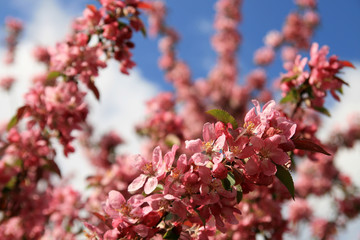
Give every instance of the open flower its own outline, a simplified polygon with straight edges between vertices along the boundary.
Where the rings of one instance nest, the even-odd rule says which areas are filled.
[[[175,153],[178,148],[175,144],[172,148],[171,152],[168,152],[162,159],[162,153],[160,147],[156,147],[153,152],[153,155],[151,160],[144,159],[142,156],[138,155],[135,158],[135,166],[143,172],[140,176],[135,179],[128,187],[128,192],[134,192],[144,186],[144,191],[147,195],[154,191],[157,185],[159,180],[163,179],[166,175],[167,172],[169,172],[174,161]]]

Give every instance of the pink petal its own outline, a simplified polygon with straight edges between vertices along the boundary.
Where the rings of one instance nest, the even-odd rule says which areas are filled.
[[[119,233],[118,229],[116,228],[109,230],[105,232],[104,236],[104,240],[114,240],[118,239]]]
[[[254,148],[256,152],[257,151],[258,151],[263,148],[265,144],[264,142],[265,141],[260,138],[256,136],[255,136],[251,138],[250,142]]]
[[[135,179],[133,181],[128,187],[128,191],[130,192],[134,192],[141,188],[144,184],[147,178],[147,175],[142,174]]]
[[[224,155],[222,153],[216,152],[212,154],[212,159],[213,163],[216,163],[214,164],[218,163],[222,162],[222,161],[224,157]]]
[[[270,115],[272,115],[275,109],[276,104],[274,100],[271,100],[267,102],[263,107],[263,114]]]
[[[234,209],[229,207],[223,207],[221,211],[221,214],[227,222],[234,225],[239,223],[235,216],[234,215]]]
[[[203,127],[203,138],[204,142],[211,142],[216,138],[214,124],[209,123],[205,123]]]
[[[158,167],[158,163],[159,165],[162,161],[162,154],[161,149],[158,145],[153,151],[152,162],[154,167]]]
[[[140,236],[144,238],[147,237],[149,229],[150,228],[142,224],[139,224],[133,227],[133,228],[136,233]]]
[[[170,211],[174,213],[182,219],[186,219],[187,217],[187,212],[188,212],[184,204],[180,201],[174,201],[172,205],[174,205],[172,206]]]
[[[228,170],[227,169],[222,163],[216,163],[218,164],[214,164],[213,169],[213,176],[216,178],[223,179],[227,177]]]
[[[140,170],[146,163],[146,160],[139,154],[135,155],[134,154],[131,158],[131,161],[134,162],[134,166],[138,169]]]
[[[276,164],[283,165],[289,161],[289,155],[286,153],[282,151],[284,150],[279,149],[275,149],[277,150],[272,151],[270,155],[271,160],[275,162]]]
[[[251,158],[246,162],[245,167],[245,169],[248,174],[251,175],[257,174],[259,171],[259,166],[255,158]]]
[[[252,102],[256,109],[256,111],[259,115],[261,112],[261,110],[260,105],[258,101],[253,99]]]
[[[275,174],[277,170],[275,164],[272,163],[271,160],[267,159],[263,159],[261,163],[261,167],[263,174],[267,176],[271,176],[275,175]]]
[[[191,158],[193,161],[195,165],[202,166],[206,165],[209,161],[209,160],[208,156],[205,155],[201,153],[195,153]]]
[[[193,152],[195,153],[196,152],[200,152],[202,151],[202,147],[203,143],[200,139],[195,139],[197,140],[189,140],[185,141],[185,145],[186,149],[188,149]]]
[[[284,118],[278,118],[277,121],[278,128],[282,130],[282,135],[283,135],[288,139],[290,139],[295,133],[297,125],[294,123]]]
[[[109,192],[108,197],[109,202],[110,206],[114,208],[114,209],[118,209],[122,208],[123,204],[127,202],[126,201],[122,194],[120,192],[113,190]]]
[[[172,165],[174,161],[176,152],[179,147],[177,145],[173,145],[172,148],[171,152],[166,153],[164,157],[165,167],[166,165],[166,170],[170,170]]]
[[[251,157],[251,156],[255,154],[254,150],[252,146],[247,146],[236,156],[242,159]]]
[[[248,122],[253,122],[253,119],[255,119],[257,115],[256,116],[255,109],[256,108],[252,108],[246,115],[244,120],[246,124]]]
[[[199,166],[199,175],[202,182],[206,184],[210,184],[212,179],[211,172],[212,171],[208,168],[204,166]]]
[[[265,140],[265,145],[267,145],[267,148],[270,149],[271,149],[278,146],[278,144],[280,144],[282,140],[282,135],[276,134],[266,139]]]
[[[226,138],[225,134],[222,134],[216,141],[213,147],[214,152],[215,151],[218,151],[222,149],[223,148],[225,144]]]
[[[185,154],[184,154],[180,155],[180,156],[177,161],[177,165],[176,168],[182,172],[184,172],[188,165],[187,164],[187,158]]]
[[[127,203],[131,205],[133,207],[139,207],[141,204],[142,206],[142,204],[144,200],[144,196],[140,194],[136,194],[138,195],[134,195],[130,197],[127,201]]]
[[[150,177],[147,181],[144,187],[144,190],[145,194],[149,194],[155,190],[158,184],[158,181],[156,177]]]

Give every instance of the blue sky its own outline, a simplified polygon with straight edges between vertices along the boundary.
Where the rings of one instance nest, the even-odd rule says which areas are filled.
[[[211,47],[209,39],[213,34],[212,24],[214,13],[215,0],[207,1],[180,0],[180,1],[170,0],[166,1],[169,10],[168,23],[179,31],[182,39],[178,47],[179,56],[190,65],[194,79],[201,77],[206,77],[209,70],[215,63],[216,56]],[[360,58],[360,29],[358,25],[360,21],[360,1],[356,0],[337,1],[319,0],[319,10],[322,22],[315,34],[314,41],[329,45],[331,53],[337,55],[342,59],[355,60]],[[264,0],[245,0],[243,4],[243,23],[239,26],[244,38],[239,53],[241,77],[254,68],[252,61],[253,52],[262,45],[263,36],[271,29],[280,29],[289,11],[296,8],[292,0],[283,0],[270,1]],[[158,52],[156,39],[144,39],[140,33],[135,38],[137,46],[134,52],[134,58],[145,77],[158,84],[165,89],[169,89],[169,85],[164,83],[162,73],[157,67]],[[16,16],[27,21],[31,20],[31,14],[42,1],[38,0],[14,0],[1,2],[0,19],[3,23],[5,16],[10,15]],[[85,0],[57,0],[58,5],[67,10],[67,14],[71,16],[79,15],[86,4],[92,4],[97,1]],[[282,70],[281,61],[276,61],[276,63],[268,69],[271,77],[276,77]]]
[[[110,63],[109,68],[100,74],[97,84],[102,95],[100,102],[90,99],[92,106],[92,114],[89,118],[95,123],[99,123],[100,132],[114,127],[127,141],[127,152],[136,154],[139,150],[138,139],[132,130],[132,126],[144,117],[144,102],[163,89],[170,90],[171,86],[165,82],[161,71],[157,66],[157,60],[159,56],[157,45],[157,39],[145,38],[140,34],[136,34],[135,39],[136,47],[134,51],[134,58],[138,65],[128,78],[120,74],[116,63]],[[54,45],[56,41],[60,41],[68,30],[69,23],[72,18],[80,15],[86,4],[94,4],[95,0],[13,0],[1,2],[0,13],[0,21],[3,23],[6,16],[15,16],[25,21],[25,30],[18,48],[15,66],[9,67],[0,64],[0,77],[11,74],[18,78],[12,98],[0,91],[0,97],[3,103],[0,112],[0,120],[6,120],[15,113],[15,107],[20,105],[22,96],[28,87],[30,77],[37,72],[41,72],[42,68],[34,63],[31,58],[32,47],[37,44]],[[320,134],[325,137],[336,123],[338,127],[345,127],[339,123],[344,122],[348,113],[356,110],[360,112],[358,105],[360,98],[358,91],[360,87],[360,0],[337,1],[333,0],[320,0],[319,6],[322,22],[313,39],[321,45],[326,44],[330,46],[330,53],[338,55],[340,59],[353,61],[357,66],[357,70],[347,70],[345,80],[349,80],[351,87],[345,89],[345,93],[341,104],[331,104],[333,117],[324,121],[324,129]],[[167,0],[169,10],[168,23],[179,31],[181,38],[178,48],[179,56],[188,63],[193,73],[193,78],[206,77],[211,67],[215,64],[216,56],[210,45],[210,38],[213,34],[212,25],[215,1],[177,0]],[[242,77],[255,67],[252,62],[253,52],[263,44],[262,39],[267,32],[272,29],[280,29],[289,11],[296,8],[291,0],[244,0],[243,9],[243,22],[240,27],[243,37],[243,43],[239,50],[240,72]],[[341,169],[354,177],[356,183],[360,186],[360,166],[359,162],[360,150],[360,144],[352,151],[340,151],[338,165]],[[83,180],[92,170],[82,159],[81,155],[73,155],[69,161],[61,161],[61,167],[64,172],[71,173],[73,169],[79,169],[78,164],[82,164],[81,172],[76,172],[75,182],[78,189],[84,186]],[[358,237],[358,222],[340,235],[340,239],[354,239]],[[279,60],[269,68],[270,78],[276,78],[283,69]],[[0,43],[0,59],[4,52],[4,42]],[[328,209],[323,208],[319,214],[326,215]],[[0,30],[0,39],[4,39],[4,32]]]
[[[183,1],[167,1],[169,10],[168,23],[176,28],[180,33],[182,39],[178,47],[178,51],[181,57],[190,65],[194,78],[205,77],[210,69],[215,63],[216,56],[211,47],[209,39],[213,34],[212,24],[214,13],[214,1],[206,5],[201,1],[181,0]],[[318,41],[320,45],[326,44],[330,46],[330,52],[337,55],[342,59],[347,59],[351,60],[360,59],[360,28],[355,26],[360,23],[360,1],[354,0],[342,1],[341,6],[338,1],[320,1],[319,10],[322,18],[322,22],[314,36],[314,41]],[[244,1],[243,10],[243,23],[239,26],[244,38],[240,50],[239,48],[240,70],[243,76],[255,67],[252,62],[253,52],[263,44],[262,39],[267,32],[272,29],[281,29],[283,23],[290,9],[296,10],[296,8],[292,1],[286,0],[269,1],[261,0],[253,0],[249,1]],[[143,58],[144,53],[150,56],[158,56],[156,42],[148,39],[144,40],[139,36],[139,44],[135,52],[135,59],[145,74],[149,73],[149,77],[155,81],[162,81],[162,76],[157,67],[153,57],[147,58]],[[282,71],[282,66],[280,61],[276,61],[274,65],[269,68],[270,76],[275,77]],[[147,66],[143,69],[141,66]]]

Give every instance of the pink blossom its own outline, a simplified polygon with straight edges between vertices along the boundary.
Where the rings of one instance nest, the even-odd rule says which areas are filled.
[[[298,0],[294,1],[297,2],[295,3],[302,7],[315,8],[317,5],[317,0]]]
[[[303,18],[300,14],[296,13],[292,13],[288,15],[287,19],[282,31],[283,32],[284,40],[291,43],[296,47],[299,48],[306,49],[309,47],[309,43],[311,35],[313,30],[312,27],[306,24]]]
[[[31,114],[38,121],[39,125],[43,128],[47,125],[50,129],[59,131],[61,133],[60,142],[64,147],[64,154],[74,151],[70,143],[73,139],[71,135],[72,131],[76,129],[81,129],[80,124],[84,122],[88,112],[87,106],[83,101],[85,94],[84,92],[79,91],[76,83],[72,82],[62,82],[55,87],[50,86],[44,87],[40,85],[36,88],[32,88],[25,96],[26,106],[28,106]]]
[[[13,85],[15,81],[16,80],[12,77],[3,77],[0,81],[0,87],[4,89],[6,91],[10,91],[10,90]]]
[[[310,11],[312,10],[308,11],[304,14],[304,21],[308,24],[313,27],[318,25],[320,21],[319,15],[314,11]]]
[[[166,10],[164,2],[156,1],[152,3],[151,13],[149,17],[149,25],[150,32],[149,30],[150,36],[155,36],[161,31],[162,23],[164,20],[166,14]]]
[[[349,219],[353,218],[357,216],[360,210],[360,197],[358,196],[349,196],[345,198],[345,199],[337,201],[339,208],[340,212],[347,216]]]
[[[5,58],[5,63],[8,64],[12,64],[14,61],[14,57],[17,44],[18,38],[23,28],[23,26],[22,22],[18,19],[11,17],[7,17],[5,21],[5,24],[8,32],[8,36],[6,38],[7,50]]]
[[[281,149],[276,146],[279,144],[279,138],[273,139],[268,138],[268,139],[263,140],[257,137],[253,137],[251,140],[252,145],[254,146],[254,150],[258,153],[260,160],[261,164],[261,168],[264,174],[268,176],[274,175],[276,172],[276,168],[275,164],[282,165],[283,165],[289,161],[289,157],[288,154]]]
[[[273,96],[271,91],[269,90],[264,90],[266,89],[262,90],[259,94],[258,98],[260,102],[265,103],[271,100],[272,98],[273,100]]]
[[[247,81],[250,86],[256,89],[262,89],[264,86],[266,82],[267,77],[265,71],[262,69],[256,69],[251,72],[251,73],[247,75]]]
[[[244,121],[245,121],[244,126],[245,130],[250,133],[252,134],[256,134],[257,136],[261,137],[265,130],[265,129],[269,127],[269,124],[272,119],[274,119],[279,116],[279,112],[274,109],[276,105],[274,100],[272,100],[268,102],[263,106],[262,111],[261,110],[259,102],[257,100],[253,100],[253,104],[256,106],[250,110],[246,115]]]
[[[334,239],[333,237],[336,233],[336,231],[335,224],[327,220],[320,218],[316,218],[318,219],[313,220],[311,224],[311,228],[314,236],[320,239],[330,239],[328,240]]]
[[[162,159],[162,155],[160,147],[155,148],[153,152],[152,160],[150,161],[143,158],[139,155],[135,157],[135,163],[136,167],[142,171],[143,173],[132,182],[128,187],[128,191],[133,192],[137,191],[139,189],[144,185],[144,190],[147,195],[154,191],[158,184],[158,181],[164,178],[166,173],[170,171],[174,160],[176,151],[179,148],[175,145],[174,145],[171,152],[168,152]]]
[[[296,48],[288,46],[284,46],[282,49],[281,54],[283,61],[294,61],[297,55],[298,51]]]
[[[296,223],[301,220],[309,220],[309,219],[312,215],[312,211],[308,203],[305,199],[297,198],[296,200],[290,203],[289,208],[289,220],[294,223]]]
[[[273,61],[275,57],[275,53],[273,49],[274,48],[268,47],[262,47],[257,50],[254,55],[254,60],[255,64],[262,65],[268,65],[273,62]]]
[[[216,151],[221,149],[225,143],[223,138],[219,139],[215,130],[215,125],[210,123],[205,123],[203,127],[203,142],[199,139],[194,140],[186,141],[186,148],[187,148],[193,152],[201,152],[203,151],[207,153],[212,153],[213,149],[214,150]]]
[[[269,32],[268,32],[264,39],[264,44],[268,46],[274,48],[278,47],[282,42],[283,40],[282,34],[279,32],[274,30]]]
[[[284,92],[288,92],[295,87],[297,87],[304,83],[309,77],[310,75],[308,71],[304,70],[307,64],[308,59],[306,58],[301,59],[301,55],[298,55],[295,60],[294,62],[288,62],[284,63],[284,68],[289,71],[287,73],[282,75],[282,81],[281,88]]]
[[[50,56],[49,52],[47,48],[41,46],[37,46],[33,51],[33,55],[37,61],[42,62],[46,64],[49,64],[50,60]]]
[[[103,31],[103,36],[108,39],[111,40],[115,41],[119,32],[118,27],[118,23],[119,22],[115,21],[104,25],[103,27],[104,33]]]

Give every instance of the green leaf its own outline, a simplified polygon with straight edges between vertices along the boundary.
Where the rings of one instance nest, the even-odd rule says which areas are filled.
[[[348,86],[350,85],[345,81],[339,77],[335,76],[335,79]]]
[[[13,189],[14,188],[17,181],[17,176],[14,176],[6,183],[5,187],[9,189]]]
[[[206,222],[204,218],[200,215],[200,212],[196,209],[194,207],[194,210],[198,215],[202,222],[204,227],[206,226]]]
[[[95,84],[94,81],[90,80],[92,81],[89,81],[88,86],[89,89],[91,90],[98,101],[100,100],[100,93]]]
[[[164,188],[162,184],[158,184],[154,190],[154,192],[158,191],[162,191]]]
[[[170,213],[166,214],[166,215],[164,219],[166,221],[171,221],[174,217],[175,216],[171,213]]]
[[[237,196],[236,197],[237,203],[240,203],[243,197],[243,193],[241,185],[240,184],[235,186],[237,192]]]
[[[227,179],[229,178],[226,178],[221,180],[222,182],[222,184],[225,190],[230,191],[231,189],[231,185],[229,180]]]
[[[291,152],[289,156],[291,161],[291,165],[290,170],[295,170],[296,168],[296,162],[295,161],[293,152]]]
[[[164,234],[163,239],[168,239],[175,240],[179,239],[180,235],[174,228],[174,227],[170,229]]]
[[[25,105],[25,106],[18,108],[17,111],[16,115],[12,117],[12,118],[9,122],[7,126],[7,130],[9,130],[17,124],[21,119],[24,115],[27,109],[28,111],[29,107],[30,106]]]
[[[289,171],[284,167],[280,165],[276,164],[277,169],[276,176],[285,186],[288,190],[294,200],[294,198],[295,192],[294,183],[291,175]]]
[[[315,110],[329,117],[331,117],[331,115],[329,111],[324,107],[313,107]]]
[[[340,88],[336,89],[336,91],[343,95],[343,90],[341,86]]]
[[[312,140],[308,139],[304,139],[294,138],[296,139],[292,139],[292,140],[294,144],[296,149],[304,150],[309,151],[322,153],[329,156],[332,155],[326,151],[323,147],[313,142]]]
[[[140,30],[143,36],[146,38],[147,36],[146,28],[144,27],[143,26]]]
[[[342,65],[346,67],[350,67],[354,69],[356,69],[356,68],[351,62],[343,60],[344,61],[339,61]]]
[[[60,178],[62,177],[60,168],[58,166],[54,160],[48,160],[47,163],[47,165],[43,166],[52,172],[57,174]]]
[[[227,176],[226,178],[221,180],[222,182],[222,184],[225,190],[230,191],[232,190],[232,188],[235,184],[236,183],[235,178],[232,172],[228,172]]]
[[[296,89],[291,89],[287,94],[287,95],[280,100],[280,103],[283,104],[289,102],[297,102],[299,98],[299,95]]]
[[[231,115],[227,112],[223,110],[219,109],[211,109],[213,110],[209,110],[205,113],[207,113],[211,115],[217,119],[217,120],[222,122],[226,124],[229,123],[232,125],[233,129],[237,129],[238,128],[238,124],[233,116]]]
[[[234,186],[236,181],[235,182],[235,178],[232,172],[228,172],[227,177],[228,181],[229,179],[230,187]]]
[[[282,83],[287,82],[289,82],[297,78],[298,76],[298,74],[297,74],[295,75],[294,75],[290,77],[283,78],[281,81]]]
[[[181,142],[179,138],[175,134],[169,133],[171,134],[167,134],[165,138],[165,144],[169,147],[171,148],[173,145],[181,145]]]
[[[17,116],[16,115],[12,117],[7,126],[7,129],[8,131],[17,124],[18,120]]]
[[[55,71],[53,71],[49,73],[47,77],[48,80],[56,78],[60,76],[61,76],[61,72]]]

